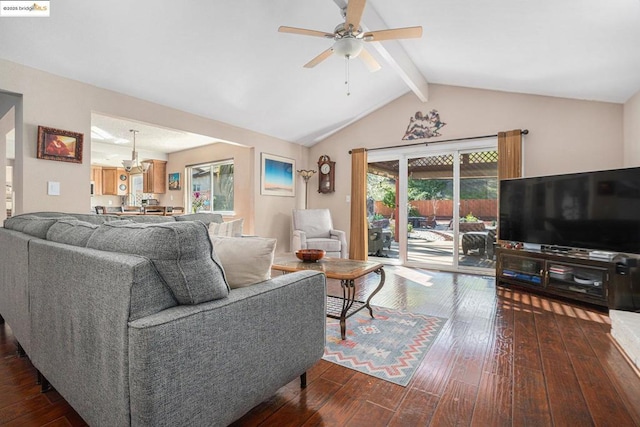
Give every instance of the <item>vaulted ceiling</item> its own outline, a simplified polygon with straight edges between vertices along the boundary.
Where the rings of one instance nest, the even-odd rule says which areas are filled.
[[[51,0],[50,18],[0,18],[0,58],[8,60],[300,144],[310,146],[414,88],[417,96],[429,96],[425,82],[496,90],[623,103],[640,89],[640,1],[558,0],[447,0],[368,0],[362,23],[369,30],[421,25],[424,29],[423,38],[369,44],[370,51],[383,68],[371,74],[358,58],[349,63],[350,96],[345,95],[345,61],[335,55],[310,70],[301,66],[332,45],[332,40],[279,33],[280,24],[331,32],[343,20],[338,5],[344,0],[305,0],[176,2],[115,0],[107,2]]]

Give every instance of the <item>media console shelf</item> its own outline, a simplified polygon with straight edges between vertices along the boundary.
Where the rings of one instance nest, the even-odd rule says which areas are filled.
[[[615,259],[610,261],[590,258],[588,252],[576,251],[558,253],[533,250],[501,248],[497,249],[496,281],[499,286],[515,286],[546,294],[562,297],[606,308],[627,310],[639,308],[634,306],[634,276],[638,275],[635,268],[630,268],[625,260]],[[640,295],[635,290],[635,303],[640,302]]]

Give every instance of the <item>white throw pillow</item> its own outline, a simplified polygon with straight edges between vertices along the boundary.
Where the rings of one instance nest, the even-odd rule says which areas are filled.
[[[253,237],[229,237],[211,236],[212,241],[215,252],[219,258],[225,272],[228,284],[232,289],[249,286],[270,279],[271,267],[273,262],[276,243],[276,239]]]
[[[238,237],[242,236],[243,228],[243,224],[244,218],[234,220],[220,223],[213,223],[213,222],[209,224],[209,233],[211,237],[218,236],[234,237]]]

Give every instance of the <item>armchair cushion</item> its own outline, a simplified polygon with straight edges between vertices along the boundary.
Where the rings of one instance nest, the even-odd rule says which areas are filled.
[[[293,210],[293,229],[304,231],[306,234],[307,239],[312,238],[317,238],[321,237],[328,238],[330,237],[330,232],[333,228],[331,217],[328,209],[307,209],[303,210]]]
[[[322,249],[328,253],[333,252],[341,252],[341,242],[338,240],[326,238],[317,238],[315,239],[310,239],[307,243],[308,249]]]

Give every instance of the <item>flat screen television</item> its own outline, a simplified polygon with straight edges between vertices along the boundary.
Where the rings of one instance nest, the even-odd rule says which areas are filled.
[[[506,180],[500,181],[499,236],[500,240],[564,247],[640,254],[640,168],[621,169]]]

